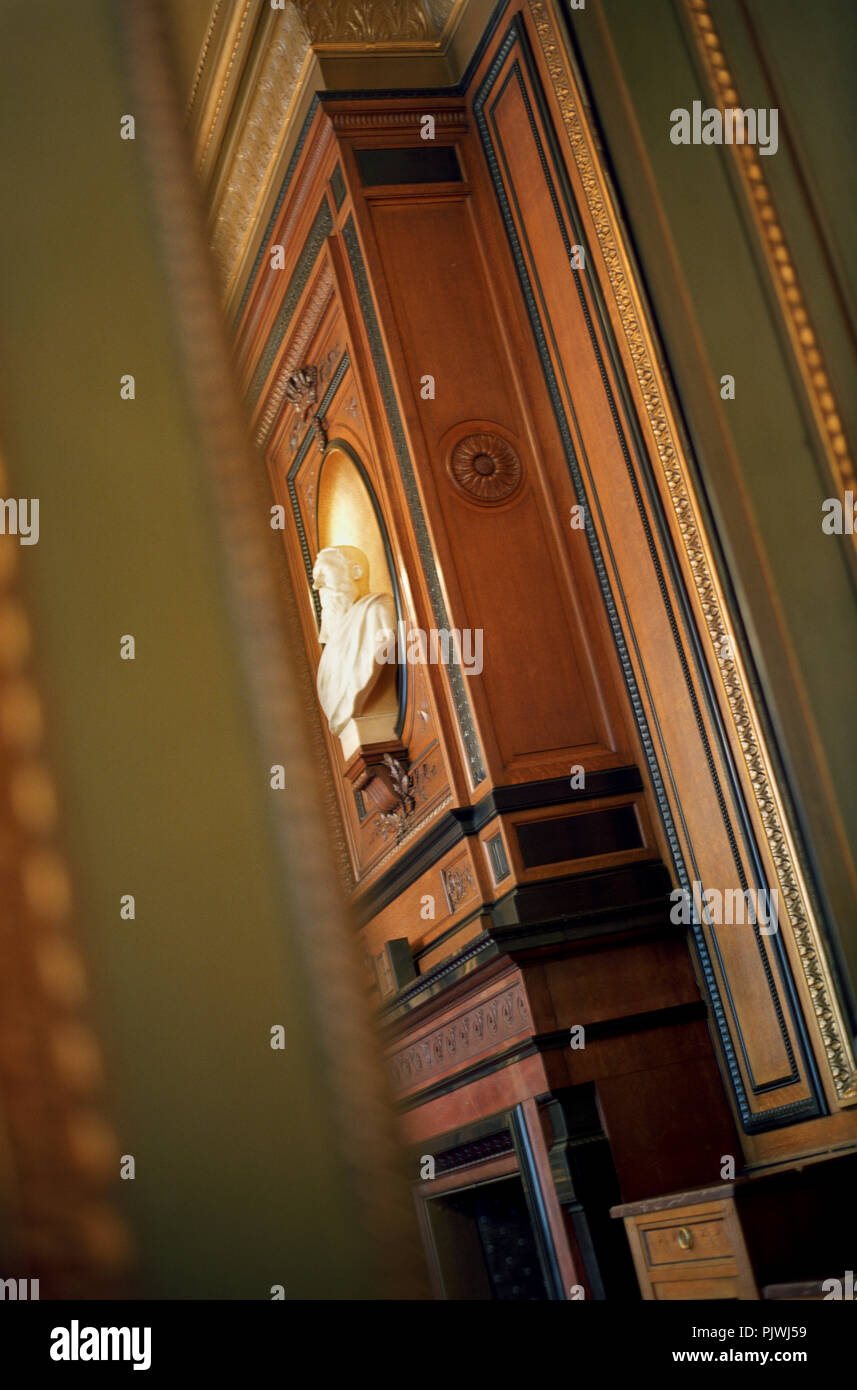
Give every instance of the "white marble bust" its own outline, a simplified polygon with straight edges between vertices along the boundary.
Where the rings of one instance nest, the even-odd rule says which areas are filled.
[[[313,569],[313,588],[319,593],[322,612],[319,640],[323,648],[317,676],[318,697],[332,732],[340,736],[351,721],[358,718],[385,668],[376,658],[378,632],[395,629],[396,617],[394,600],[389,593],[369,593],[369,565],[366,555],[355,546],[326,547],[319,552]]]

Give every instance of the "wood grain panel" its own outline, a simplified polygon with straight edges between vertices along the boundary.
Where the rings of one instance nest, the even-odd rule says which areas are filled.
[[[552,136],[543,123],[521,31],[514,26],[507,33],[483,83],[477,78],[476,111],[493,185],[533,327],[568,462],[590,511],[591,531],[572,535],[581,544],[588,542],[604,563],[603,590],[626,666],[648,762],[679,881],[742,891],[759,883],[758,855],[747,833],[731,765],[693,648],[681,591],[673,588],[669,552],[648,499],[647,461],[635,453],[635,425],[624,412],[624,388],[590,277],[571,268],[569,252],[584,237],[555,157]],[[801,1015],[788,982],[788,962],[780,941],[738,924],[699,927],[696,941],[743,1123],[752,1129],[766,1112],[805,1114],[817,1113]]]

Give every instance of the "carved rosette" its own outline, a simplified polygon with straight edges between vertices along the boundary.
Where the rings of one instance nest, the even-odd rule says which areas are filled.
[[[522,481],[523,471],[520,459],[509,443],[500,436],[489,433],[476,433],[465,437],[456,444],[450,460],[450,472],[455,484],[473,500],[488,505],[503,502],[514,494]]]

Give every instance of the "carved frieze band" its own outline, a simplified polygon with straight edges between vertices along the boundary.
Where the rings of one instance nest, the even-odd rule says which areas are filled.
[[[272,39],[234,153],[214,221],[213,248],[227,282],[236,269],[252,226],[258,201],[266,186],[268,173],[286,136],[293,104],[304,63],[309,53],[309,40],[297,10],[291,5],[278,16]]]
[[[438,46],[454,10],[461,4],[459,0],[385,0],[294,0],[314,45],[349,49],[375,48],[379,45],[417,45]]]
[[[267,442],[282,407],[288,397],[289,381],[301,362],[333,295],[334,285],[333,274],[330,265],[325,263],[294,333],[268,396],[255,433],[255,444],[260,447]]]
[[[377,128],[387,130],[392,129],[419,132],[422,114],[416,110],[406,111],[338,111],[334,109],[330,113],[332,125],[337,132]],[[462,107],[447,110],[438,109],[432,104],[432,113],[436,127],[449,132],[467,130],[466,116]]]
[[[736,163],[777,293],[819,432],[824,445],[832,480],[840,495],[848,488],[857,493],[857,477],[819,341],[813,327],[793,260],[759,156],[752,145],[735,143],[728,146]],[[706,0],[684,0],[691,27],[714,98],[722,110],[742,106],[717,33]],[[852,542],[857,545],[857,533]]]
[[[477,1006],[469,1009],[414,1043],[394,1054],[387,1063],[394,1092],[401,1093],[419,1084],[429,1084],[460,1063],[473,1060],[531,1026],[531,1018],[523,984],[517,983]]]
[[[758,813],[788,915],[836,1095],[842,1104],[857,1103],[857,1071],[794,845],[785,820],[784,812],[769,770],[769,763],[734,642],[725,640],[729,635],[725,609],[711,558],[699,524],[685,460],[675,442],[649,336],[637,307],[616,218],[602,181],[581,99],[555,28],[550,5],[544,0],[527,0],[612,289],[671,502],[715,656]]]

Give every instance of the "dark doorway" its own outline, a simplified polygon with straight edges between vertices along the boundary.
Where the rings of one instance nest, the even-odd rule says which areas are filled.
[[[515,1175],[488,1183],[483,1183],[427,1200],[426,1209],[441,1297],[452,1300],[547,1300],[548,1295],[521,1179]]]

